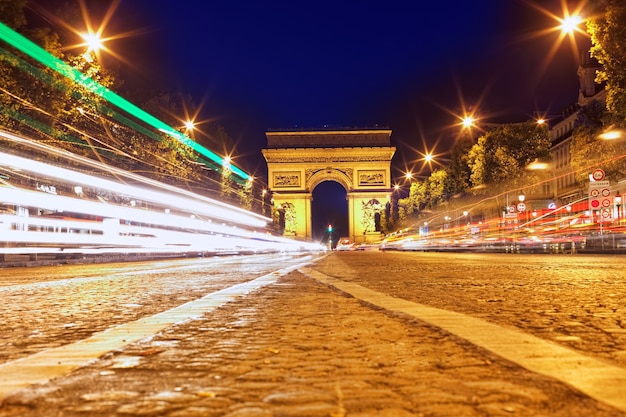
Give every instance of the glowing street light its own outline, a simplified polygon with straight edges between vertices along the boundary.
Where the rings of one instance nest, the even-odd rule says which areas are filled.
[[[193,121],[189,120],[188,120],[184,122],[185,127],[187,131],[190,131],[194,129],[195,127],[195,123]]]
[[[525,169],[530,170],[546,170],[550,169],[550,163],[545,161],[543,161],[537,158],[535,158],[532,162],[525,167]]]
[[[462,118],[462,122],[461,123],[463,127],[463,128],[468,129],[474,126],[474,124],[476,120],[473,116],[469,115],[466,115],[466,116]]]
[[[617,140],[622,138],[623,136],[623,131],[619,129],[614,128],[614,126],[611,126],[597,137],[601,138],[599,139],[608,140]]]
[[[568,15],[561,19],[560,18],[561,23],[560,28],[563,33],[571,35],[576,31],[581,31],[581,29],[577,26],[583,22],[582,16],[576,15]]]
[[[95,52],[99,50],[103,47],[102,39],[100,38],[99,34],[95,33],[87,33],[79,35],[85,40],[87,47],[87,53],[91,51]]]

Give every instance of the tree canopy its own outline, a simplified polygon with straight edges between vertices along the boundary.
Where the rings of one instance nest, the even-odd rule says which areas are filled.
[[[596,58],[603,67],[597,74],[597,82],[606,82],[606,89],[607,93],[606,104],[609,111],[619,116],[622,122],[626,121],[626,3],[622,0],[593,0],[590,4],[591,12],[587,22],[587,29],[591,37],[592,45],[590,52],[592,57]]]

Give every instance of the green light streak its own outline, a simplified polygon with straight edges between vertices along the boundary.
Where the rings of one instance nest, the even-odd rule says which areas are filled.
[[[6,42],[62,75],[79,84],[116,106],[143,121],[149,125],[170,136],[221,166],[224,164],[224,159],[143,110],[118,95],[54,56],[4,24],[0,21],[0,38]],[[230,170],[245,180],[250,179],[249,175],[239,168],[230,163]]]
[[[49,74],[0,47],[0,59],[43,81],[57,89],[65,92],[68,91],[68,85],[60,82]],[[93,149],[88,143],[80,139],[51,128],[36,120],[23,114],[15,112],[8,108],[0,108],[0,113],[22,123],[26,124],[37,130],[57,139],[83,146],[88,146]],[[162,141],[162,137],[140,124],[105,106],[98,105],[99,111],[104,114],[138,132],[158,142]],[[192,157],[194,161],[201,163],[213,170],[221,173],[223,169],[222,166],[204,158],[196,152]],[[239,178],[234,177],[233,180],[242,185],[251,179],[245,181]]]

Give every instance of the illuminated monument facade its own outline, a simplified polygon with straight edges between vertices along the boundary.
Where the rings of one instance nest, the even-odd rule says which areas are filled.
[[[363,242],[376,239],[381,234],[376,229],[377,221],[383,212],[391,191],[390,165],[396,149],[390,145],[391,130],[372,130],[266,131],[267,148],[262,151],[267,162],[269,187],[273,193],[274,209],[284,213],[284,235],[312,239],[311,216],[312,193],[316,186],[325,181],[334,181],[342,185],[347,192],[350,239],[356,242]]]

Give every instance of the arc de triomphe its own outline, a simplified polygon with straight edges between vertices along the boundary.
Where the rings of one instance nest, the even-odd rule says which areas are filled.
[[[285,217],[285,235],[311,239],[311,207],[312,193],[316,186],[325,181],[335,181],[342,185],[347,192],[350,239],[356,242],[365,242],[379,236],[380,232],[375,230],[375,219],[383,211],[391,193],[391,184],[390,171],[391,161],[396,149],[390,145],[391,130],[364,130],[275,131],[266,132],[267,148],[262,151],[268,166],[268,184],[273,194],[274,208],[283,210]]]

